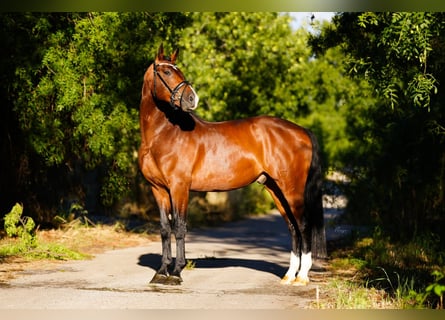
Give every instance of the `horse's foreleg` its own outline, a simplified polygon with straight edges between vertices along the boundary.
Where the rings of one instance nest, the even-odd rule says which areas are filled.
[[[187,229],[187,225],[186,218],[187,214],[188,196],[188,190],[184,190],[184,188],[179,188],[176,192],[174,188],[170,190],[172,194],[173,218],[173,232],[175,236],[176,244],[176,256],[175,265],[173,270],[169,278],[169,284],[179,284],[182,282],[181,273],[186,264],[185,251],[185,240]]]
[[[174,220],[173,225],[174,223],[173,230],[176,241],[176,256],[175,265],[173,270],[164,283],[171,285],[180,285],[182,281],[181,274],[182,270],[186,264],[185,253],[185,246],[186,224],[185,217],[178,215]]]
[[[174,270],[172,271],[171,275],[179,278],[179,281],[182,281],[180,274],[182,270],[186,265],[185,250],[185,238],[187,230],[186,223],[185,215],[179,215],[175,221],[174,227],[174,231],[176,242],[176,257]]]
[[[172,263],[171,240],[171,227],[170,222],[168,217],[168,213],[161,209],[160,221],[161,227],[161,232],[160,230],[161,235],[162,247],[162,264],[157,274],[163,274],[167,276],[168,274],[168,266]]]
[[[168,266],[172,263],[171,240],[171,225],[169,217],[170,208],[171,208],[169,196],[166,191],[153,188],[153,193],[158,204],[160,212],[160,229],[162,245],[162,262],[161,266],[156,273],[150,283],[165,283],[167,280],[169,275],[168,270]]]

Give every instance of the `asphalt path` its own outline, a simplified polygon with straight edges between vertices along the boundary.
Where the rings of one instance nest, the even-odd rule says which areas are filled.
[[[183,282],[180,286],[154,285],[149,283],[160,263],[161,242],[156,241],[150,242],[145,246],[114,250],[99,254],[92,260],[68,262],[50,266],[45,269],[24,271],[16,278],[0,287],[0,308],[5,309],[197,309],[280,309],[311,308],[316,301],[319,288],[325,277],[325,272],[315,267],[309,274],[313,281],[306,287],[283,286],[279,281],[286,271],[289,263],[290,237],[284,221],[277,212],[237,222],[228,223],[216,228],[193,230],[186,235],[186,259],[193,261],[194,266],[185,269],[182,273]]]

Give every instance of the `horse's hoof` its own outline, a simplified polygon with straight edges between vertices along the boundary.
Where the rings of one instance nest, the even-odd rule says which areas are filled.
[[[182,281],[183,281],[181,277],[179,276],[172,275],[168,276],[165,283],[163,284],[170,285],[181,285]]]
[[[297,277],[292,283],[293,286],[305,286],[309,284],[309,279],[307,278]]]
[[[151,281],[149,282],[152,284],[166,284],[166,283],[168,280],[169,276],[165,275],[167,274],[162,274],[156,273],[153,277]]]
[[[286,275],[280,280],[280,284],[285,285],[290,285],[294,279],[290,278],[290,277]]]

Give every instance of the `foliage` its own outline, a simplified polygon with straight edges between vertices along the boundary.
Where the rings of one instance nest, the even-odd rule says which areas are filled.
[[[312,35],[305,29],[291,30],[288,15],[268,12],[194,13],[13,13],[0,15],[1,35],[5,48],[1,53],[2,95],[2,149],[5,155],[0,192],[10,201],[23,200],[39,220],[51,221],[68,198],[74,198],[88,211],[102,210],[94,206],[99,201],[108,208],[137,187],[138,114],[141,79],[160,42],[165,42],[167,51],[179,45],[181,49],[180,66],[201,97],[198,114],[209,120],[224,120],[261,114],[277,115],[314,130],[322,145],[325,167],[347,167],[352,179],[349,190],[349,216],[354,219],[389,226],[404,226],[401,237],[419,233],[441,218],[444,208],[443,193],[444,163],[443,142],[444,132],[441,84],[444,80],[443,63],[443,25],[442,13],[344,13],[337,16],[332,24],[324,24]],[[306,46],[309,38],[312,47]]]
[[[84,258],[84,255],[68,249],[62,245],[56,244],[48,244],[39,242],[36,236],[36,227],[32,218],[23,215],[23,206],[19,204],[15,204],[9,213],[5,215],[4,220],[5,230],[8,236],[12,238],[18,238],[0,246],[0,257],[15,256],[22,256],[31,259],[56,259],[60,260],[75,259],[80,259]]]
[[[186,270],[194,270],[196,265],[196,264],[197,263],[192,260],[190,260],[188,259],[185,267],[183,268]]]
[[[153,53],[161,41],[176,41],[180,30],[187,24],[187,15],[180,13],[60,13],[4,14],[0,16],[2,41],[8,50],[2,51],[1,70],[7,87],[2,98],[6,107],[1,110],[8,117],[2,117],[6,123],[11,119],[13,124],[4,135],[13,138],[1,140],[6,150],[17,148],[20,152],[8,152],[13,169],[17,172],[8,185],[17,186],[16,193],[8,192],[11,197],[28,198],[29,207],[46,211],[56,210],[61,198],[76,195],[80,200],[84,200],[86,191],[92,188],[86,177],[94,174],[102,190],[92,195],[109,207],[129,191],[129,185],[137,171],[135,156],[138,145],[138,110],[141,82],[144,71],[154,57]],[[52,220],[43,213],[39,220]],[[1,189],[8,189],[6,180]],[[21,158],[15,160],[16,154],[22,154]]]
[[[262,214],[268,212],[275,207],[273,200],[269,193],[265,189],[262,185],[255,183],[240,190],[233,194],[232,199],[231,211],[232,211],[235,219],[238,219],[244,216],[254,214]]]
[[[23,210],[23,206],[17,203],[13,207],[9,213],[5,215],[4,220],[4,227],[6,232],[9,237],[20,237],[20,245],[25,249],[31,248],[36,246],[35,231],[35,224],[32,218],[28,217],[22,217]]]
[[[291,30],[289,17],[285,14],[263,12],[251,13],[135,13],[84,13],[21,13],[1,14],[0,19],[2,30],[1,37],[6,49],[2,52],[1,77],[8,86],[3,88],[2,129],[2,150],[5,150],[7,167],[2,168],[5,178],[1,184],[1,190],[10,201],[23,199],[39,220],[51,221],[67,198],[74,198],[89,211],[98,211],[103,209],[96,204],[100,198],[102,206],[109,207],[133,190],[138,170],[135,157],[139,143],[138,120],[138,109],[142,76],[161,41],[169,51],[178,45],[181,49],[180,67],[195,86],[201,98],[197,113],[209,120],[224,120],[261,114],[276,115],[312,128],[318,136],[324,151],[326,166],[340,161],[341,152],[351,146],[344,133],[347,126],[344,115],[351,105],[362,105],[363,82],[349,79],[339,67],[344,59],[338,48],[315,60],[307,44],[308,33],[305,29]]]
[[[210,226],[217,225],[223,222],[235,221],[247,216],[251,215],[267,213],[274,208],[274,203],[272,198],[262,185],[255,183],[241,189],[224,192],[212,193],[212,197],[209,198],[209,193],[195,192],[191,194],[188,212],[188,227],[195,227]]]
[[[437,307],[439,309],[444,309],[444,301],[443,301],[445,293],[445,285],[443,280],[445,279],[445,275],[442,271],[436,270],[432,271],[432,275],[434,279],[433,283],[428,286],[425,290],[425,295],[428,296],[432,294],[434,294],[439,300]]]
[[[69,211],[63,211],[56,215],[53,219],[53,224],[57,227],[63,226],[72,223],[76,221],[75,223],[81,223],[88,227],[89,224],[94,225],[92,221],[87,218],[88,212],[82,205],[77,202],[75,202],[70,205]]]
[[[340,47],[347,57],[345,70],[354,78],[367,81],[373,90],[374,102],[366,105],[352,107],[346,115],[346,133],[351,139],[350,149],[343,154],[343,162],[348,164],[352,180],[348,191],[349,200],[348,214],[353,220],[377,224],[383,227],[396,239],[409,239],[430,230],[439,232],[445,206],[443,189],[445,160],[443,132],[444,113],[442,107],[444,96],[440,86],[445,78],[444,59],[445,29],[443,13],[413,12],[393,12],[367,13],[341,13],[336,16],[333,24],[327,26],[319,36],[311,37],[312,48],[320,55],[330,47]]]
[[[440,246],[440,241],[436,235],[430,234],[420,235],[410,241],[404,242],[395,242],[378,226],[371,236],[355,240],[347,250],[337,250],[333,255],[332,269],[337,270],[344,270],[347,265],[354,275],[354,286],[358,290],[363,288],[385,292],[386,299],[396,308],[441,308],[441,298],[443,279],[439,277],[443,272],[445,253]]]
[[[249,115],[268,113],[272,110],[287,110],[293,119],[296,112],[296,95],[290,94],[295,89],[287,85],[297,72],[300,62],[307,58],[309,51],[304,45],[304,36],[299,37],[292,34],[289,24],[289,18],[285,16],[280,16],[276,13],[255,13],[232,12],[230,13],[195,13],[193,17],[193,25],[185,30],[181,39],[181,44],[184,48],[182,63],[187,66],[187,75],[192,79],[202,99],[200,104],[199,113],[209,120],[226,120]]]
[[[391,309],[398,308],[397,302],[386,295],[384,291],[373,288],[364,288],[361,284],[351,280],[333,279],[328,284],[326,287],[326,292],[321,293],[327,297],[323,299],[323,302],[318,305],[318,308],[325,309]]]
[[[236,118],[266,114],[278,116],[300,124],[313,130],[318,137],[322,146],[325,163],[325,167],[338,165],[342,151],[350,147],[350,142],[344,133],[347,126],[345,115],[349,110],[349,106],[368,104],[366,82],[351,80],[340,67],[343,63],[344,55],[337,49],[328,50],[326,54],[315,59],[307,43],[309,32],[304,29],[291,30],[290,19],[287,15],[269,12],[231,12],[229,13],[196,13],[192,15],[192,25],[184,30],[180,44],[184,48],[180,63],[186,71],[187,76],[193,83],[200,97],[200,104],[196,112],[207,120],[228,120]]]

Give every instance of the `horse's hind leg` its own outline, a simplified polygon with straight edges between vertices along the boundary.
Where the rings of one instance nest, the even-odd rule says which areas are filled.
[[[289,269],[280,283],[286,284],[290,284],[298,286],[307,285],[309,281],[308,273],[312,265],[311,246],[311,232],[312,230],[303,216],[303,206],[294,207],[293,216],[288,219],[288,224],[292,239],[292,248],[290,260],[290,265]],[[298,270],[296,278],[295,275]]]
[[[296,225],[296,223],[292,222],[293,216],[291,212],[290,206],[275,181],[269,179],[265,185],[267,189],[271,195],[279,211],[286,222],[291,236],[292,248],[290,254],[290,258],[289,267],[287,271],[281,280],[281,284],[289,284],[293,283],[296,278],[296,274],[299,269],[300,265],[301,246],[300,245],[301,241],[300,240],[301,237],[299,229]]]
[[[311,248],[311,229],[304,217],[304,208],[303,191],[297,192],[299,188],[293,189],[295,196],[288,194],[284,194],[276,182],[269,179],[265,186],[272,196],[278,209],[283,217],[286,221],[291,235],[292,245],[289,268],[285,275],[281,281],[282,284],[305,285],[309,283],[308,273],[312,265]],[[302,185],[300,190],[305,190]],[[299,271],[297,276],[295,275]]]
[[[294,280],[292,284],[298,286],[303,286],[308,284],[309,280],[308,273],[311,268],[312,264],[311,244],[312,238],[312,229],[304,217],[300,216],[297,220],[298,227],[301,235],[300,248],[301,246],[301,254],[300,269],[295,280]]]
[[[300,264],[300,256],[301,250],[299,238],[299,231],[293,225],[286,217],[285,219],[288,225],[289,231],[291,235],[292,247],[290,254],[290,258],[289,267],[285,275],[281,280],[281,284],[291,284],[295,280],[296,274],[299,268]]]

